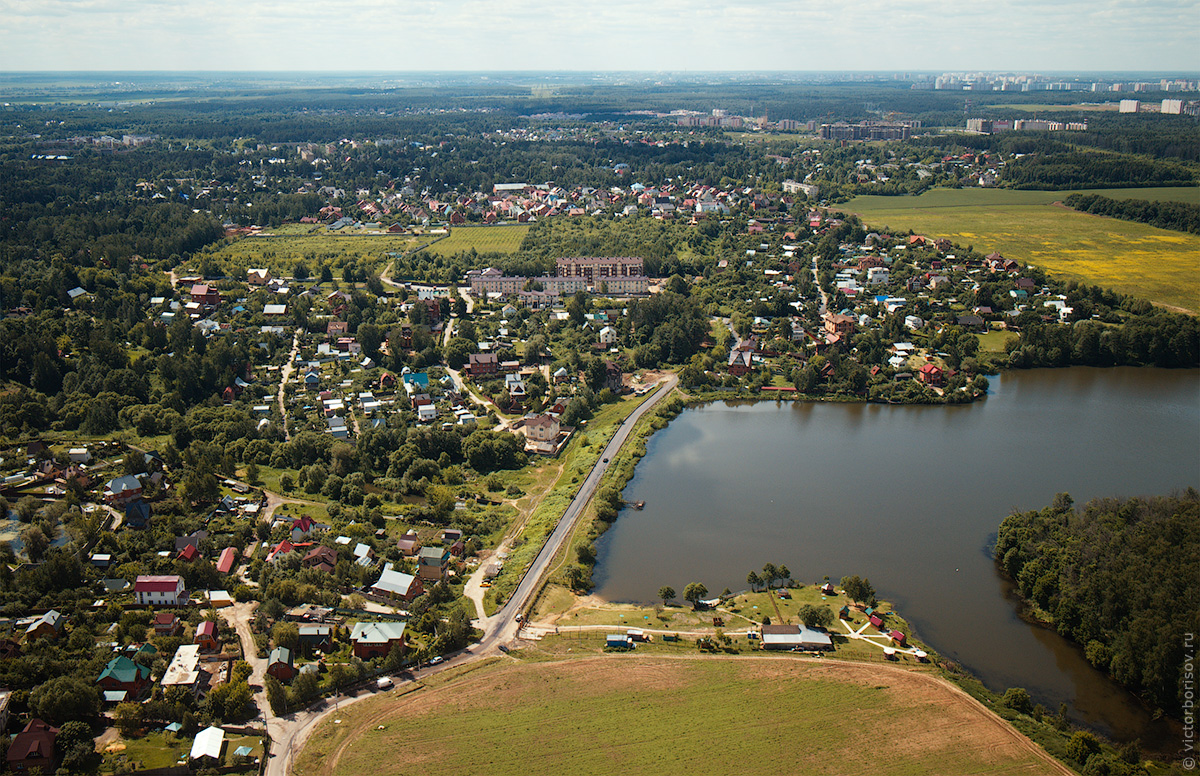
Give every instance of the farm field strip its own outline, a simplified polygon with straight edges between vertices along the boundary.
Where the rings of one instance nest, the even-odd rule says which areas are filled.
[[[530,228],[528,224],[479,227],[452,227],[449,236],[434,243],[425,249],[426,253],[438,256],[449,256],[474,249],[477,253],[512,253],[518,251]]]
[[[1139,223],[1085,214],[1055,204],[1070,192],[1038,192],[991,190],[936,190],[915,198],[883,197],[858,197],[845,205],[844,209],[858,214],[870,228],[911,231],[933,237],[944,237],[984,253],[997,252],[1071,279],[1101,285],[1163,305],[1195,313],[1200,310],[1200,236],[1161,229]],[[1200,189],[1147,189],[1148,195],[1182,199],[1179,193],[1200,194]],[[1116,192],[1103,191],[1104,195],[1115,196]]]

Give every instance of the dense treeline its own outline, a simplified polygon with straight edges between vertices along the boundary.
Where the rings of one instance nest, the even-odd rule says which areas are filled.
[[[1019,189],[1055,190],[1060,189],[1177,186],[1194,186],[1197,181],[1196,173],[1184,165],[1174,162],[1100,153],[1069,152],[1031,155],[1008,163],[1003,169],[1001,179],[1004,185]]]
[[[1019,340],[1010,340],[1007,348],[1009,355],[1008,366],[1018,368],[1073,366],[1148,366],[1190,368],[1200,366],[1200,320],[1188,315],[1163,312],[1158,314],[1135,316],[1119,326],[1094,320],[1081,320],[1072,325],[1046,324],[1030,321],[1022,330]]]
[[[1180,202],[1161,201],[1129,200],[1117,200],[1098,195],[1077,194],[1070,194],[1065,201],[1066,205],[1082,212],[1145,223],[1161,228],[1200,234],[1200,205]]]
[[[1200,508],[1200,493],[1190,487],[1183,496],[1146,499],[1096,499],[1077,511],[1068,495],[1060,493],[1053,505],[1041,510],[1009,515],[1000,526],[995,555],[1001,570],[1015,581],[1022,596],[1049,617],[1058,632],[1084,646],[1088,660],[1163,709],[1178,714],[1186,692],[1179,675],[1184,663],[1185,635],[1200,630]]]

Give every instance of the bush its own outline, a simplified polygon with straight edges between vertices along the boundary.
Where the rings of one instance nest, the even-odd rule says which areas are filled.
[[[1007,689],[1001,700],[1002,705],[1019,713],[1028,715],[1033,713],[1033,707],[1031,699],[1028,692],[1024,689],[1019,687],[1015,687]]]

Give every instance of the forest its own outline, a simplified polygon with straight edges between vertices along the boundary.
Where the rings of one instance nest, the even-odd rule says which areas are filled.
[[[1186,635],[1200,632],[1200,516],[1200,493],[1191,487],[1184,493],[1165,497],[1093,500],[1078,510],[1068,494],[1060,494],[1043,510],[1011,514],[1000,525],[994,556],[1000,569],[1017,584],[1022,597],[1034,607],[1034,615],[1052,625],[1060,634],[1082,645],[1088,661],[1166,712],[1180,714],[1187,686],[1181,681]]]
[[[1001,175],[1001,182],[1010,188],[1048,190],[1088,188],[1115,188],[1169,186],[1194,186],[1198,176],[1193,169],[1177,162],[1095,152],[1032,153],[1006,164]]]
[[[1082,212],[1144,223],[1161,228],[1200,234],[1200,205],[1181,202],[1134,200],[1117,200],[1099,195],[1075,193],[1068,196],[1064,201],[1067,206]]]

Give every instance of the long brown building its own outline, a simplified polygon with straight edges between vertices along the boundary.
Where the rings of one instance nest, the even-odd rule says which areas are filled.
[[[563,257],[556,260],[556,275],[563,277],[584,277],[589,284],[594,284],[598,279],[622,277],[640,277],[644,275],[643,259],[639,257]]]

